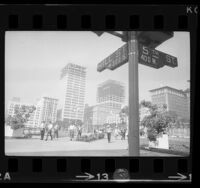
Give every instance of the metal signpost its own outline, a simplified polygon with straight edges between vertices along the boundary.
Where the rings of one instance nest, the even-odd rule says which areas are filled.
[[[129,61],[129,132],[128,136],[129,156],[140,156],[139,141],[139,102],[138,97],[139,99],[138,76],[138,63],[158,69],[166,65],[172,67],[178,67],[177,58],[154,49],[156,47],[173,36],[173,32],[141,32],[131,31],[119,33],[115,31],[109,33],[121,38],[124,42],[128,42],[108,57],[99,63],[97,67],[97,71],[100,72],[106,69],[114,70]],[[99,37],[104,33],[101,31],[94,31]]]
[[[129,128],[128,139],[129,155],[132,156],[138,156],[140,155],[140,151],[139,146],[140,146],[139,141],[139,102],[138,98],[139,94],[138,81],[138,44],[137,35],[136,31],[131,31],[129,32],[128,33],[128,46],[129,66]]]

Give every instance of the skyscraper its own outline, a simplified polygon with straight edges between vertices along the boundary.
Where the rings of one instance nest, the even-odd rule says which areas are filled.
[[[70,63],[69,63],[62,69],[61,73],[62,85],[62,94],[61,98],[62,108],[62,120],[79,120],[83,121],[84,111],[85,88],[86,78],[86,68],[82,66]]]
[[[99,125],[100,124],[108,123],[108,118],[109,120],[112,115],[112,117],[116,117],[116,115],[118,115],[125,100],[125,93],[124,84],[121,83],[121,82],[113,80],[107,80],[99,85],[97,91],[97,104],[94,108],[93,111],[93,124]]]

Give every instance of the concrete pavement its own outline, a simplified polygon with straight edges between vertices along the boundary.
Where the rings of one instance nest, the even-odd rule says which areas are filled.
[[[5,154],[11,156],[128,156],[128,144],[127,140],[122,140],[118,139],[116,140],[113,138],[109,144],[106,138],[103,139],[90,142],[72,141],[70,141],[68,137],[63,137],[65,138],[60,138],[57,140],[50,140],[46,141],[38,139],[5,139]],[[172,156],[172,155],[142,150],[140,152],[141,157],[142,156]]]

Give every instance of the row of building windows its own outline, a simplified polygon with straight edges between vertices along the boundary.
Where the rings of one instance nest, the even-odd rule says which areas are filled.
[[[167,89],[163,89],[161,90],[157,90],[152,92],[153,95],[157,95],[165,93],[167,93],[181,97],[185,97],[186,95],[184,93],[173,90]]]

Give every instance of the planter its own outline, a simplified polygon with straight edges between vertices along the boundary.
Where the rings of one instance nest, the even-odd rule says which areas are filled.
[[[149,141],[149,147],[152,148],[168,149],[169,149],[169,139],[167,134],[162,134],[158,136],[157,137],[156,141]]]
[[[13,130],[13,132],[12,137],[16,137],[20,138],[24,137],[24,128],[21,128]]]
[[[83,133],[81,137],[76,139],[77,141],[81,141],[88,142],[100,139],[103,139],[104,138],[104,134],[102,133],[93,134],[91,133],[84,133],[84,135]]]

